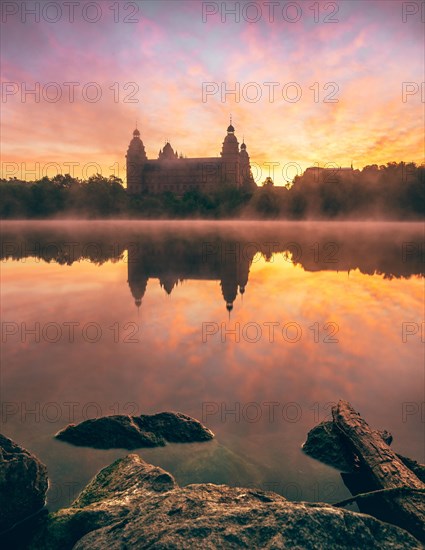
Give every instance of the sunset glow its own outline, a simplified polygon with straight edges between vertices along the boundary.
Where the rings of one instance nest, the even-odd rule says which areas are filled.
[[[302,170],[311,165],[332,162],[342,166],[405,161],[423,162],[424,144],[423,128],[424,94],[423,22],[418,1],[418,13],[406,12],[405,3],[393,0],[365,2],[295,2],[293,9],[278,1],[274,14],[265,2],[237,3],[227,2],[227,15],[220,2],[134,1],[126,12],[123,3],[98,2],[99,14],[92,8],[84,10],[85,2],[77,2],[73,23],[64,5],[57,23],[54,6],[39,17],[24,12],[21,3],[3,3],[1,43],[2,79],[2,176],[31,180],[60,171],[84,178],[101,169],[104,176],[113,173],[125,180],[125,153],[137,120],[148,158],[155,158],[167,138],[178,152],[190,156],[218,156],[231,112],[239,143],[244,135],[257,184],[270,174],[266,163],[275,163],[274,179],[278,185],[295,176],[297,168],[287,163],[297,163]],[[28,13],[35,2],[25,2]],[[236,16],[229,13],[237,5]],[[92,101],[100,91],[99,101]]]
[[[425,544],[425,322],[424,318],[425,196],[425,0],[397,0],[1,0],[0,5],[0,260],[1,264],[0,481],[0,533],[4,549],[207,548],[418,548]]]

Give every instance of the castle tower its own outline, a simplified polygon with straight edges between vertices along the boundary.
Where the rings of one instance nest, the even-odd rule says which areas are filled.
[[[252,174],[250,166],[250,159],[243,139],[241,146],[241,150],[239,154],[240,164],[240,177],[241,185],[247,190],[251,190],[255,184]]]
[[[140,193],[142,189],[143,167],[147,159],[145,148],[141,139],[139,130],[136,128],[133,133],[133,137],[129,145],[126,157],[127,181],[127,188],[129,193],[134,194]]]
[[[224,140],[221,153],[222,161],[222,182],[229,183],[240,187],[240,169],[239,146],[237,139],[234,133],[235,129],[232,124],[232,119],[230,119],[230,124],[227,130],[227,134]]]

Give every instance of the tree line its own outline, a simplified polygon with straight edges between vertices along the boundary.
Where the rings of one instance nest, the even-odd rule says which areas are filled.
[[[107,178],[97,174],[83,181],[66,174],[29,182],[16,179],[0,179],[0,219],[43,219],[57,217],[79,217],[91,219],[106,218],[141,218],[145,219],[194,218],[220,219],[227,218],[296,219],[376,219],[415,220],[425,217],[425,166],[412,163],[391,163],[381,166],[369,165],[360,170],[347,170],[311,168],[285,186],[276,186],[269,177],[256,189],[239,189],[229,186],[220,186],[212,193],[205,194],[194,187],[180,196],[168,191],[161,194],[143,193],[137,196],[127,194],[121,179],[111,176]]]

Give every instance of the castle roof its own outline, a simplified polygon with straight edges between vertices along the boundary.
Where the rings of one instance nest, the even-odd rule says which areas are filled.
[[[175,160],[176,158],[174,151],[169,142],[168,141],[160,152],[159,157],[162,160]]]

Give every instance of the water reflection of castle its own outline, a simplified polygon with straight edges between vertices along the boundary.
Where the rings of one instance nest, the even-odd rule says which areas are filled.
[[[69,228],[69,221],[46,225],[30,223],[17,226],[5,223],[0,238],[0,260],[5,261],[32,257],[64,265],[84,260],[100,266],[108,261],[116,262],[122,260],[124,251],[128,251],[128,282],[137,307],[141,304],[150,278],[158,279],[165,292],[170,294],[175,286],[183,280],[220,281],[222,298],[217,294],[217,299],[223,299],[230,312],[238,294],[243,295],[255,255],[260,254],[266,262],[290,254],[286,260],[308,272],[335,271],[349,274],[352,269],[369,276],[382,276],[386,279],[399,278],[424,277],[425,244],[423,234],[423,224],[384,224],[294,223],[279,223],[275,224],[232,222],[205,223],[185,222],[136,223],[132,222],[107,222],[99,224],[81,223],[72,226],[72,237]],[[281,287],[276,287],[275,292],[288,292],[283,280]]]
[[[211,253],[212,248],[205,247],[205,243],[199,247],[185,247],[159,248],[152,244],[143,243],[143,247],[129,247],[128,254],[128,282],[136,306],[140,307],[146,291],[148,280],[152,278],[159,279],[160,286],[170,295],[174,287],[185,280],[199,280],[220,281],[222,295],[229,313],[233,308],[233,304],[238,294],[243,295],[248,281],[249,271],[256,251],[242,254],[238,253],[236,245],[232,249],[231,245],[225,252]]]

